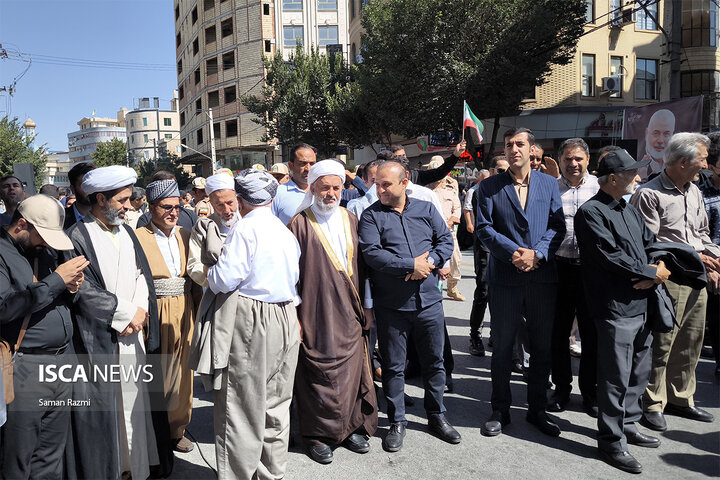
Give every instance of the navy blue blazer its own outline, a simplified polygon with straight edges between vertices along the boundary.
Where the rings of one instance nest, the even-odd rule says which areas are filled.
[[[476,194],[478,203],[476,219],[476,232],[481,242],[491,253],[488,264],[486,282],[507,285],[524,285],[528,283],[557,283],[557,274],[554,259],[555,253],[562,241],[566,230],[561,199],[556,179],[546,174],[531,170],[526,210],[522,210],[510,171],[490,177],[482,181]],[[539,268],[530,272],[521,272],[512,263],[512,255],[519,247],[528,248],[538,251],[544,259]]]

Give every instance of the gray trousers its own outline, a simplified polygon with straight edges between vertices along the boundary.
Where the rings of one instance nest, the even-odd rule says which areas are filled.
[[[648,383],[651,365],[651,345],[652,339],[651,330],[646,321],[646,313],[634,316],[612,320],[596,320],[598,349],[597,401],[599,410],[598,421],[598,447],[605,452],[614,453],[628,450],[625,432],[636,430],[634,423],[642,417],[641,397]]]
[[[286,468],[290,425],[290,406],[298,357],[300,336],[295,306],[290,302],[283,304],[269,304],[240,296],[238,302],[234,331],[228,365],[222,375],[222,388],[214,391],[214,421],[217,467],[219,479],[279,479],[284,477]]]

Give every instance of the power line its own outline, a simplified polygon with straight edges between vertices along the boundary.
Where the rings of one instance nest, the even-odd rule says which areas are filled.
[[[73,67],[100,68],[122,70],[157,71],[173,71],[175,66],[171,64],[139,63],[137,62],[119,62],[99,60],[84,59],[37,54],[23,53],[17,50],[7,50],[8,59],[28,62],[25,56],[27,56],[36,63],[41,64]]]

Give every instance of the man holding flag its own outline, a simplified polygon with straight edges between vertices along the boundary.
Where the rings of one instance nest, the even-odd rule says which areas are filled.
[[[463,124],[462,128],[463,134],[463,141],[467,142],[467,151],[471,158],[475,161],[478,159],[478,152],[483,139],[482,134],[484,128],[482,123],[470,109],[466,101],[464,101],[463,112]],[[478,169],[482,167],[477,164]]]

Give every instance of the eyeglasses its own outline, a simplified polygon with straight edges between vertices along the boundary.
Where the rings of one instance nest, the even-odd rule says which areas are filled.
[[[156,205],[156,207],[161,208],[166,213],[168,213],[174,210],[178,213],[182,207],[178,205],[174,206],[170,205]]]

